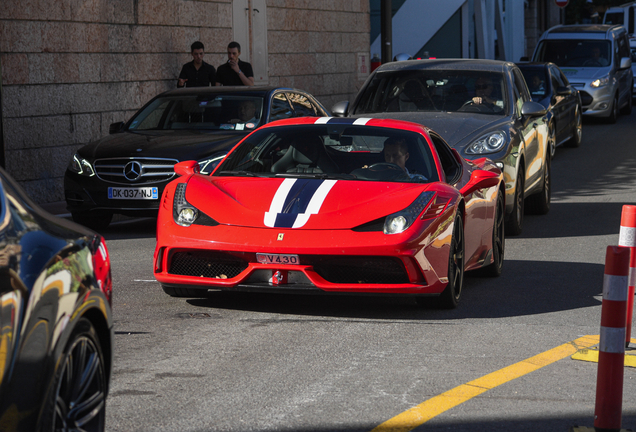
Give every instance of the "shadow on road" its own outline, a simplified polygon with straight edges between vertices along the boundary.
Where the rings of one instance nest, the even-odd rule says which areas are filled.
[[[198,307],[296,315],[386,320],[456,320],[468,318],[485,319],[539,314],[598,306],[602,291],[603,265],[583,263],[560,262],[520,261],[506,261],[503,275],[498,278],[489,278],[470,275],[466,277],[463,295],[459,308],[452,310],[442,310],[418,307],[413,297],[405,296],[337,295],[311,295],[255,293],[239,293],[210,291],[207,298],[187,300],[189,304]]]

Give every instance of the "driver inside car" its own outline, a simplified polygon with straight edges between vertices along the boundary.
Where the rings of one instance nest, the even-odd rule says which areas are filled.
[[[492,81],[488,78],[484,77],[480,77],[476,80],[475,87],[475,92],[476,96],[472,98],[472,102],[476,105],[483,105],[488,106],[491,108],[495,108],[497,100],[492,96],[494,89],[494,85]]]
[[[405,165],[410,155],[408,151],[408,145],[404,139],[389,137],[384,144],[384,157],[386,162],[394,164],[398,166],[408,174],[411,179],[424,180],[428,180],[422,174],[411,174]]]

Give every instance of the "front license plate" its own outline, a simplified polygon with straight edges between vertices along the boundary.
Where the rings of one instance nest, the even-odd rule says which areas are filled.
[[[122,188],[108,187],[108,199],[125,199],[158,200],[158,187],[134,188]]]
[[[294,265],[299,264],[299,259],[298,255],[284,254],[265,254],[257,253],[256,255],[258,263],[267,264],[285,264]]]

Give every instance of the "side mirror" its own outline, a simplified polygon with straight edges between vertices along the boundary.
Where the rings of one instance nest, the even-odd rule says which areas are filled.
[[[569,87],[563,86],[556,88],[556,94],[562,96],[568,96],[572,94],[572,89]]]
[[[124,122],[117,122],[109,125],[109,134],[114,134],[122,132],[124,127]]]
[[[193,160],[186,161],[180,162],[174,165],[174,170],[177,175],[182,176],[188,176],[194,174],[199,173],[200,169],[198,162]]]
[[[491,171],[481,170],[476,170],[472,172],[471,177],[469,181],[460,191],[464,196],[471,194],[477,190],[482,189],[493,187],[499,184],[499,174]]]
[[[530,101],[526,101],[523,105],[521,110],[521,114],[526,117],[537,117],[544,116],[547,112],[546,108],[538,102]]]
[[[333,105],[333,106],[331,110],[333,116],[336,117],[344,117],[348,114],[349,102],[347,101],[341,101]]]
[[[632,64],[632,61],[630,57],[622,57],[620,63],[620,69],[626,69],[631,68]]]

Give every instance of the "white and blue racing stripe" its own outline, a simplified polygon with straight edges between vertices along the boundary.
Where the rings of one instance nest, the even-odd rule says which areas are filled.
[[[362,125],[366,125],[367,122],[371,120],[371,118],[351,118],[329,117],[322,117],[317,119],[314,124],[343,124]]]
[[[318,213],[327,195],[337,180],[304,179],[285,179],[278,188],[271,203],[269,211],[265,213],[264,220],[264,226],[280,228],[299,228],[305,225],[311,215]]]

